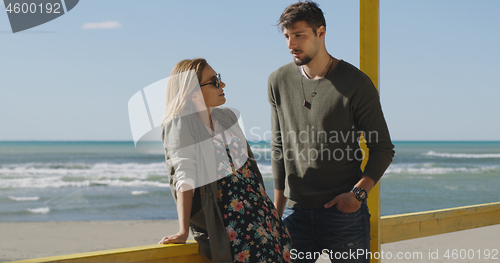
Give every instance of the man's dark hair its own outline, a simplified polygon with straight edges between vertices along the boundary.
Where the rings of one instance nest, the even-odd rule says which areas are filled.
[[[324,26],[326,29],[326,22],[322,11],[315,2],[310,1],[302,2],[298,2],[287,7],[280,17],[278,22],[278,26],[281,32],[286,28],[290,27],[296,22],[301,21],[305,21],[312,30],[316,36],[316,29],[321,26]]]

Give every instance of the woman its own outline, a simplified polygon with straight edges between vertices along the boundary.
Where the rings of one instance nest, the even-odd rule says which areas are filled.
[[[164,144],[167,167],[170,172],[171,190],[176,200],[179,220],[179,232],[163,238],[159,244],[184,243],[189,235],[188,226],[191,225],[195,238],[199,244],[201,254],[215,262],[290,262],[291,239],[272,202],[265,193],[262,178],[250,148],[239,126],[236,114],[227,108],[218,107],[226,102],[223,90],[225,84],[220,81],[220,76],[207,63],[204,59],[182,60],[175,66],[170,75],[167,86],[166,107],[163,122],[162,140]]]

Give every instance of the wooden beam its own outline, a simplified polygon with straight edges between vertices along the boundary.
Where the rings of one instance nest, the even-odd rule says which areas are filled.
[[[360,69],[369,76],[376,88],[379,89],[379,0],[360,0]]]
[[[11,262],[12,263],[45,263],[49,262],[70,263],[97,262],[134,262],[151,263],[155,262],[174,263],[194,263],[192,262],[206,263],[211,262],[200,254],[199,253],[199,245],[194,241],[190,241],[185,244],[154,245],[102,251],[59,256],[41,258],[24,260]]]
[[[379,89],[379,0],[360,0],[360,70],[364,72],[370,78],[377,89]],[[380,210],[380,181],[370,192],[367,202],[371,216],[370,222],[371,230],[370,237],[371,235],[370,251],[373,253],[381,251],[380,228],[379,220],[381,215]],[[369,153],[366,143],[361,143],[361,149],[366,153],[362,165],[362,170],[364,170]],[[371,263],[379,263],[381,259],[372,259]]]
[[[381,217],[381,243],[387,243],[401,241],[411,239],[447,233],[464,230],[493,225],[500,224],[500,202],[494,203],[468,206],[430,211],[388,216]]]

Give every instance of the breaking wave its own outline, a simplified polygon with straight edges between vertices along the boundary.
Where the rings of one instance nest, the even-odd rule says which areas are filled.
[[[428,152],[423,155],[440,157],[447,158],[469,158],[473,159],[492,158],[500,158],[500,154],[496,153],[489,153],[477,154],[457,153],[437,153],[433,151]]]

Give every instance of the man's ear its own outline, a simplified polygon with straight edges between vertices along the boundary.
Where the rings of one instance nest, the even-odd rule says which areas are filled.
[[[326,30],[325,26],[321,26],[317,28],[316,33],[318,37],[323,38],[324,38],[326,34]]]

